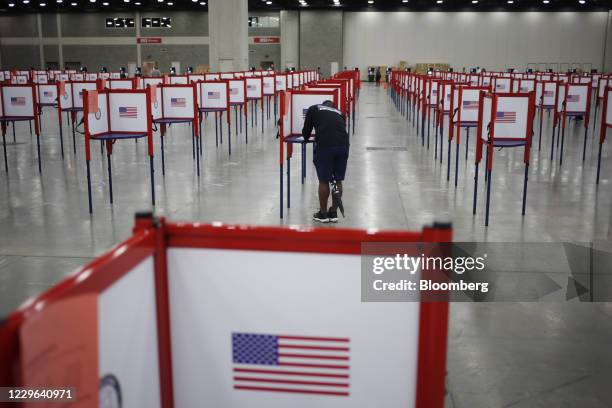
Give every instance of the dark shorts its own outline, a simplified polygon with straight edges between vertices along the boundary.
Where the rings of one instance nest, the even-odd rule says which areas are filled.
[[[336,181],[344,181],[349,153],[349,146],[337,146],[335,147],[316,148],[314,153],[313,162],[316,168],[317,174],[319,181],[328,182],[332,180],[332,174]]]

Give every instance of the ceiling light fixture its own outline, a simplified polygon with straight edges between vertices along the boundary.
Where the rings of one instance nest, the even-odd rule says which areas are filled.
[[[472,0],[472,4],[478,4],[478,0]]]
[[[102,2],[103,6],[107,6],[110,4],[107,2],[103,2],[103,4]]]
[[[272,1],[266,1],[267,6],[268,5],[271,5],[272,3]]]
[[[205,6],[206,4],[206,2],[201,2],[199,3],[201,6]]]
[[[172,2],[168,2],[167,4],[168,6],[172,6],[175,4]]]
[[[46,3],[40,3],[38,4],[42,7],[45,7],[46,5]]]
[[[72,6],[77,6],[77,3],[76,2],[72,2],[71,5]]]
[[[29,4],[30,1],[28,0],[23,0],[23,4]]]
[[[436,3],[438,4],[442,4],[443,2],[443,0],[437,0]]]
[[[548,4],[551,2],[548,0],[543,0],[543,4]]]
[[[368,0],[368,4],[373,4],[374,2],[374,0]]]
[[[10,3],[9,2],[8,7],[13,7],[16,5],[14,3]]]
[[[580,5],[581,4],[585,4],[586,2],[586,0],[579,0]]]
[[[408,3],[408,0],[402,0],[402,3]]]

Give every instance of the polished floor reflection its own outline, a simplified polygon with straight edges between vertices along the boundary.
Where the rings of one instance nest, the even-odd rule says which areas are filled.
[[[479,240],[524,242],[609,240],[611,235],[612,175],[612,151],[605,145],[600,186],[595,187],[595,170],[598,145],[589,126],[586,162],[582,161],[583,131],[582,122],[571,123],[566,131],[564,161],[550,160],[551,119],[545,114],[542,150],[532,149],[526,216],[521,217],[523,178],[522,149],[505,149],[495,153],[490,227],[484,228],[484,191],[481,177],[477,216],[472,216],[474,165],[474,131],[470,136],[468,160],[461,145],[458,186],[454,188],[454,143],[451,182],[446,182],[446,142],[443,163],[434,160],[434,131],[430,132],[430,150],[422,146],[414,126],[397,112],[384,89],[364,84],[359,100],[356,133],[351,139],[351,152],[344,198],[347,215],[338,225],[357,228],[416,229],[435,221],[453,221],[455,241]],[[144,141],[119,141],[114,145],[113,166],[114,206],[109,204],[106,159],[94,144],[92,170],[94,214],[89,216],[82,135],[76,134],[76,156],[72,151],[71,129],[64,127],[65,159],[61,158],[56,112],[48,108],[44,110],[42,145],[43,172],[39,175],[36,160],[36,144],[27,124],[18,124],[16,142],[7,133],[8,175],[0,171],[0,316],[4,316],[27,298],[44,290],[65,275],[129,235],[135,211],[150,209],[149,165]],[[448,369],[448,406],[461,408],[524,407],[611,407],[612,401],[609,385],[612,374],[612,307],[608,304],[584,304],[574,301],[566,303],[458,304],[451,305]],[[200,179],[196,175],[188,126],[172,125],[165,143],[166,175],[162,178],[159,136],[155,140],[157,214],[176,220],[193,220],[272,225],[311,224],[311,215],[317,205],[315,173],[308,150],[306,182],[301,185],[299,154],[292,161],[292,201],[283,221],[279,220],[279,186],[278,143],[272,114],[262,134],[260,125],[249,129],[248,145],[232,125],[232,156],[227,152],[227,128],[223,128],[223,146],[215,147],[215,127],[211,117],[205,120],[205,144]]]

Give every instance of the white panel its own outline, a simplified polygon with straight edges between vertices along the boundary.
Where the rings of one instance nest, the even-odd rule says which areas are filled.
[[[285,75],[276,75],[275,79],[276,83],[276,91],[282,91],[286,90],[286,86],[287,76]]]
[[[215,73],[210,73],[212,74],[205,74],[205,80],[217,80],[221,79],[221,76],[219,74]]]
[[[234,77],[233,73],[222,72],[220,75],[220,78],[223,79],[233,79]]]
[[[531,79],[522,79],[519,84],[518,91],[518,92],[525,93],[530,92],[535,90],[535,81]]]
[[[169,76],[169,84],[188,84],[188,77],[186,76]]]
[[[190,74],[192,75],[188,75],[188,79],[189,83],[194,82],[203,81],[205,80],[205,76],[202,74]]]
[[[126,89],[130,90],[133,89],[133,82],[130,80],[110,80],[109,83],[110,87],[108,88],[113,89]]]
[[[126,275],[98,296],[99,376],[113,375],[118,381],[121,391],[122,407],[138,407],[157,408],[161,407],[155,295],[153,257],[144,260]]]
[[[464,89],[462,92],[462,103],[460,108],[461,110],[461,122],[477,122],[478,118],[479,106],[478,107],[480,90],[478,89]]]
[[[262,95],[262,77],[256,78],[246,78],[246,93],[248,99],[261,99]]]
[[[606,95],[607,99],[606,122],[607,125],[612,125],[612,90],[609,90]]]
[[[293,87],[293,76],[292,74],[288,74],[286,77],[286,85],[287,89],[292,89]]]
[[[109,101],[109,109],[111,128],[111,132],[147,132],[146,97],[145,93],[122,93],[120,94],[111,94]]]
[[[275,94],[275,77],[273,76],[264,76],[263,78],[262,76],[263,84],[263,94],[266,95],[270,96]]]
[[[502,97],[500,96],[497,101],[497,110],[495,113],[495,125],[494,138],[513,138],[524,139],[526,135],[528,113],[529,97]]]
[[[78,83],[72,83],[72,89],[73,107],[79,108],[83,108],[83,90],[96,90],[98,85],[94,82],[82,82]]]
[[[559,95],[557,102],[556,112],[562,112],[563,108],[563,105],[565,101],[565,91],[566,85],[562,84],[559,84],[557,91],[558,91]]]
[[[176,408],[213,407],[251,408],[255,407],[284,408],[415,407],[416,371],[418,356],[419,304],[404,302],[363,303],[360,298],[360,256],[354,255],[316,254],[260,251],[171,248],[168,252],[174,391]],[[350,395],[341,397],[233,390],[232,333],[245,333],[337,337],[350,338]]]
[[[493,91],[496,93],[504,93],[511,92],[511,85],[512,79],[510,78],[503,78],[497,77],[494,83],[495,88]]]
[[[492,102],[492,97],[484,97],[483,102],[482,126],[480,138],[487,141],[490,133],[491,118]]]
[[[152,101],[151,106],[151,111],[152,117],[153,119],[157,119],[161,118],[162,114],[162,105],[161,88],[159,85],[156,89],[156,101]]]
[[[229,80],[230,96],[230,103],[244,103],[245,101],[244,79],[242,80]]]
[[[57,87],[54,83],[53,85],[47,84],[37,84],[38,92],[38,102],[41,104],[55,104],[57,101]]]
[[[32,88],[28,87],[18,87],[4,86],[3,90],[4,116],[11,116],[34,117],[34,104],[32,92]]]
[[[108,107],[106,101],[106,94],[98,94],[98,112],[88,113],[88,128],[91,135],[95,135],[108,132]]]
[[[220,83],[202,82],[198,84],[199,86],[201,95],[204,96],[200,100],[202,104],[201,108],[227,108],[227,87],[226,83]]]
[[[163,118],[194,118],[194,91],[192,87],[164,87],[162,92],[163,114]]]
[[[586,112],[588,97],[588,93],[590,84],[581,85],[571,84],[568,87],[568,93],[566,101],[566,112]]]
[[[145,88],[148,85],[156,85],[163,84],[163,78],[145,78],[147,77],[143,78],[143,84]]]
[[[305,118],[306,112],[310,106],[323,103],[326,100],[333,99],[333,93],[331,92],[326,95],[293,94],[292,93],[291,120],[292,118],[291,134],[301,134]]]
[[[65,89],[64,87],[65,92],[64,95],[60,95],[59,99],[60,101],[60,105],[62,109],[71,108],[73,107],[72,92],[72,84],[70,83],[65,83]]]

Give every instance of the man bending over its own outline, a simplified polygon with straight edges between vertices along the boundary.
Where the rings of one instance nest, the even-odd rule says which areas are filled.
[[[336,197],[332,195],[332,206],[328,209],[327,205],[330,192],[330,182],[335,179],[341,197],[342,193],[342,185],[345,175],[349,153],[349,136],[345,127],[345,118],[339,110],[335,108],[332,101],[328,100],[320,104],[311,106],[308,110],[305,119],[302,134],[305,140],[309,139],[314,127],[315,133],[315,141],[313,162],[316,168],[319,184],[318,192],[320,209],[313,216],[314,221],[325,223],[338,221],[337,211],[338,205]]]

